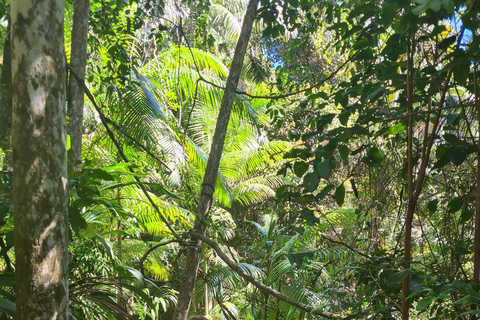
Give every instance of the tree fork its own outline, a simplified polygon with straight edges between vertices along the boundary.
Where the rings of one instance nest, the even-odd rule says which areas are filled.
[[[227,80],[219,114],[212,142],[212,145],[207,164],[201,190],[195,223],[195,229],[197,233],[204,235],[207,226],[206,222],[209,210],[213,201],[214,189],[230,116],[235,95],[243,64],[244,58],[251,33],[255,17],[258,4],[258,0],[250,0],[247,9],[244,19]],[[187,319],[192,297],[201,255],[198,249],[202,242],[197,239],[196,247],[188,250],[182,282],[180,287],[178,301],[174,319],[177,320],[183,320]]]

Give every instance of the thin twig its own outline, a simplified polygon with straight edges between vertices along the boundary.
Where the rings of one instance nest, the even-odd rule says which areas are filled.
[[[336,240],[324,234],[320,234],[322,238],[329,241],[343,246],[351,250],[364,257],[368,259],[372,259],[373,258],[369,255],[360,251],[352,246],[346,243],[339,240]]]

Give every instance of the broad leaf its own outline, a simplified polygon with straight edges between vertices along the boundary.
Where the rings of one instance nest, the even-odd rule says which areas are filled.
[[[414,273],[415,272],[411,269],[404,269],[394,274],[387,279],[386,282],[387,285],[391,285],[397,283],[401,281],[410,275]]]
[[[342,185],[338,186],[335,192],[335,197],[336,203],[340,206],[342,206],[344,204],[345,192],[345,187],[342,183]]]
[[[314,172],[310,173],[308,173],[304,178],[303,183],[304,189],[305,187],[305,192],[312,192],[316,190],[319,184],[320,180],[320,178],[318,174]]]
[[[422,311],[428,308],[432,302],[437,298],[435,297],[429,297],[422,299],[418,302],[417,307],[417,311]]]

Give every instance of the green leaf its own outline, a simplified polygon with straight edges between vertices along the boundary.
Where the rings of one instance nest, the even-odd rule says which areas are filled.
[[[332,169],[331,166],[331,161],[327,160],[328,161],[324,161],[317,164],[315,168],[315,172],[317,173],[319,177],[323,178],[326,180],[328,180]]]
[[[126,182],[124,183],[116,183],[108,185],[102,188],[101,190],[107,190],[119,188],[122,188],[126,186],[133,185],[137,185],[142,184],[148,186],[152,189],[161,193],[162,194],[167,195],[173,199],[182,200],[181,198],[157,183],[146,183],[130,182]]]
[[[102,235],[120,235],[126,237],[130,237],[131,235],[126,232],[122,230],[113,230],[111,231],[103,232]]]
[[[66,138],[66,149],[68,152],[71,148],[71,140],[70,135],[67,135]]]
[[[16,319],[16,305],[14,302],[0,298],[0,311],[10,316],[14,319]]]
[[[476,296],[468,295],[466,295],[466,296],[454,302],[454,304],[480,304],[480,298]]]
[[[401,281],[410,275],[414,273],[415,272],[411,269],[404,269],[394,274],[387,279],[386,282],[387,285],[391,285],[397,283]]]
[[[453,67],[454,77],[455,80],[459,85],[464,86],[469,75],[470,65],[470,61],[468,57],[464,51],[459,49],[457,49],[454,53],[454,58],[456,62]]]
[[[456,36],[454,35],[449,37],[448,37],[442,40],[438,45],[438,49],[442,50],[446,50],[449,47],[454,44],[456,40]]]
[[[319,192],[319,194],[317,195],[317,199],[323,199],[330,191],[334,189],[334,186],[332,184],[330,184],[326,186]]]
[[[467,157],[468,153],[468,148],[465,146],[460,146],[456,145],[452,147],[452,153],[453,151],[452,157],[453,163],[457,166],[458,166],[464,163]]]
[[[464,202],[463,200],[459,198],[454,198],[456,199],[451,200],[448,205],[448,213],[454,213],[460,210],[463,206]]]
[[[385,88],[383,87],[381,87],[372,92],[367,96],[366,101],[374,102],[375,101],[381,96],[385,93]]]
[[[463,210],[461,214],[461,222],[463,223],[468,221],[473,217],[475,212],[472,210]]]
[[[315,225],[315,224],[320,222],[320,221],[315,215],[313,210],[305,208],[306,209],[304,209],[300,211],[301,217],[302,218],[306,221],[308,225]]]
[[[304,191],[307,192],[312,192],[316,190],[319,184],[320,180],[320,178],[318,174],[314,172],[306,174],[303,181],[303,185],[305,189]]]
[[[136,286],[127,284],[128,283],[122,283],[121,286],[136,294],[137,295],[142,298],[142,300],[148,304],[152,309],[155,309],[155,306],[153,302],[148,294],[144,292],[142,288],[137,288]]]
[[[469,310],[467,311],[466,311],[458,315],[459,317],[467,315],[480,315],[480,310]]]
[[[115,256],[113,251],[111,247],[106,241],[104,238],[97,234],[95,234],[95,237],[101,242],[105,249],[112,263],[115,264]]]
[[[348,147],[344,145],[345,146],[343,146],[339,149],[340,157],[343,159],[341,160],[347,161],[348,159],[349,152],[350,152]]]
[[[126,270],[132,274],[136,279],[143,283],[145,280],[145,279],[141,272],[133,268],[126,266],[125,265]]]
[[[383,161],[383,155],[381,151],[376,147],[372,147],[374,148],[369,149],[367,153],[367,156],[362,159],[362,161],[370,167],[380,167],[380,166]]]
[[[427,210],[428,208],[429,213],[435,213],[437,211],[438,207],[438,200],[431,200],[433,201],[429,201],[427,205]]]
[[[420,300],[417,305],[416,310],[418,311],[422,311],[428,308],[432,302],[437,298],[433,296],[432,297],[428,297]]]
[[[364,48],[370,46],[370,40],[365,37],[363,37],[353,45],[353,49],[359,50]]]
[[[301,267],[304,263],[304,261],[312,260],[313,259],[315,255],[314,252],[303,252],[301,253],[289,253],[288,252],[287,257],[289,261],[292,266]]]
[[[335,192],[335,197],[336,203],[340,206],[342,206],[344,204],[345,194],[345,187],[342,183],[342,185],[338,186]]]
[[[395,135],[405,130],[405,125],[401,123],[398,123],[388,129],[386,133],[387,134],[391,135]]]
[[[96,169],[92,170],[92,177],[97,178],[103,180],[110,181],[114,181],[115,179],[112,175],[101,169]]]
[[[297,177],[302,177],[308,169],[309,166],[308,163],[300,161],[296,161],[293,166],[294,172]]]
[[[71,206],[69,207],[68,218],[69,222],[72,229],[77,235],[81,229],[86,229],[87,227],[87,223],[84,218],[80,213],[79,209],[75,206]]]

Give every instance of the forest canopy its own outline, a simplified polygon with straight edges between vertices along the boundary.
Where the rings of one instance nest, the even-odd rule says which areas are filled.
[[[376,0],[372,1],[294,0],[184,0],[180,1],[88,0],[0,0],[0,52],[2,58],[0,85],[0,319],[226,319],[478,319],[480,312],[480,2],[473,0]]]

